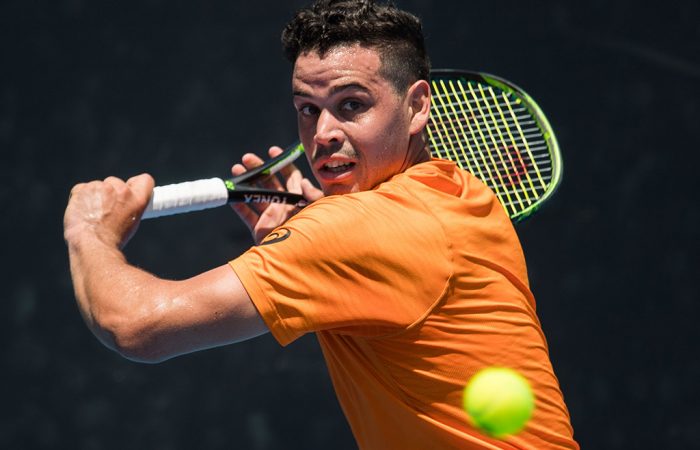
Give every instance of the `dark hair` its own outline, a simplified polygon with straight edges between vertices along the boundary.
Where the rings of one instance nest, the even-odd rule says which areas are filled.
[[[294,18],[287,24],[282,34],[282,43],[286,56],[293,64],[300,54],[312,51],[318,52],[322,58],[328,50],[338,46],[358,44],[364,47],[377,48],[382,58],[380,74],[391,83],[398,92],[402,92],[414,82],[420,79],[429,80],[430,62],[425,47],[421,22],[416,16],[398,9],[392,4],[380,5],[371,0],[318,0],[310,6],[297,12]]]

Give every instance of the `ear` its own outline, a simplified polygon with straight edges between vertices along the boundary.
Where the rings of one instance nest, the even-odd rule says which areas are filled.
[[[409,104],[411,119],[409,131],[412,136],[423,131],[428,122],[430,111],[431,102],[430,93],[430,86],[426,80],[418,80],[409,88],[407,97]]]

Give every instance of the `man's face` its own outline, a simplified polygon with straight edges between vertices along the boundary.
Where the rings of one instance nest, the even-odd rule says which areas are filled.
[[[389,81],[379,75],[381,62],[379,53],[375,50],[361,47],[356,45],[333,48],[322,58],[315,52],[300,55],[296,60],[293,77],[294,104],[298,112],[298,122],[299,134],[314,174],[326,195],[341,194],[368,190],[406,168],[410,136],[409,127],[411,116],[409,105],[405,95],[398,95]]]

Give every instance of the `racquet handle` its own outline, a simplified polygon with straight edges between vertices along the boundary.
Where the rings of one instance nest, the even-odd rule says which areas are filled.
[[[228,203],[238,202],[249,203],[276,203],[289,204],[302,207],[308,203],[303,195],[282,191],[259,188],[251,184],[255,181],[274,174],[290,164],[305,152],[302,143],[296,143],[288,148],[281,154],[262,165],[248,171],[238,176],[225,181],[220,178],[212,178],[155,187],[149,203],[141,218],[146,219],[195,211],[223,206]]]
[[[252,203],[275,203],[288,204],[303,207],[308,203],[303,195],[282,191],[266,189],[243,185],[235,185],[232,180],[225,181],[219,178],[212,178],[155,187],[150,200],[141,218],[147,219],[219,207],[233,202]]]
[[[141,218],[146,219],[189,212],[222,206],[228,203],[229,195],[228,190],[223,180],[218,177],[155,187],[149,203]]]

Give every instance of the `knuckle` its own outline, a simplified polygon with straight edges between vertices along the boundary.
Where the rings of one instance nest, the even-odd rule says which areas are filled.
[[[126,192],[128,189],[127,183],[118,177],[110,176],[105,179],[104,182],[105,186],[107,186],[115,192],[120,193]]]
[[[127,184],[135,182],[141,180],[153,180],[153,177],[148,173],[142,173],[131,177],[127,180]]]

